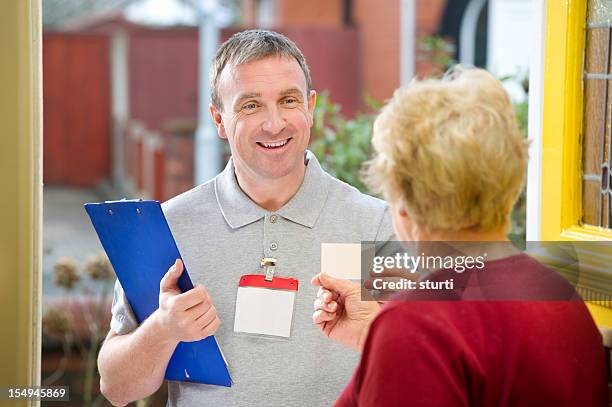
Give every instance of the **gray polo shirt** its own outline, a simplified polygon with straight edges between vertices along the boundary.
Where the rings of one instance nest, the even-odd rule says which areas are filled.
[[[358,361],[358,354],[326,338],[312,322],[313,304],[317,288],[310,285],[310,279],[320,271],[321,243],[358,243],[362,241],[385,241],[392,238],[393,232],[387,203],[364,194],[324,172],[312,153],[306,152],[307,166],[303,182],[295,196],[277,212],[269,212],[255,204],[238,186],[231,161],[217,177],[164,203],[163,210],[193,282],[204,284],[212,299],[222,323],[215,336],[228,362],[234,385],[230,388],[182,382],[169,382],[168,406],[329,406],[339,397]],[[238,283],[242,274],[262,273],[259,266],[262,257],[275,257],[278,261],[275,275],[299,279],[291,338],[283,339],[249,336],[232,332]],[[118,283],[113,300],[111,329],[120,335],[136,330],[138,325]]]

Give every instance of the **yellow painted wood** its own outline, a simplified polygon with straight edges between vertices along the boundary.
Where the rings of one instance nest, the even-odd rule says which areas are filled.
[[[554,241],[558,240],[607,241],[612,240],[612,231],[580,224],[582,209],[582,186],[581,179],[583,95],[582,77],[585,46],[586,0],[546,1],[546,43],[544,63],[544,94],[542,140],[542,179],[541,236],[542,240]],[[596,322],[603,327],[612,327],[612,310],[593,304],[588,304]]]
[[[592,303],[587,303],[587,307],[588,307],[597,325],[601,327],[612,328],[612,314],[609,309]]]
[[[0,237],[0,322],[3,332],[0,336],[0,386],[21,385],[37,385],[40,381],[40,325],[42,196],[42,136],[41,27],[41,0],[3,0],[0,4]],[[37,405],[39,403],[11,402],[11,406]]]
[[[561,236],[560,240],[597,241],[608,241],[612,240],[612,231],[608,229],[598,227],[589,225],[583,225],[579,226],[574,226],[564,229]]]
[[[547,1],[546,40],[544,71],[544,93],[542,147],[542,185],[541,232],[542,240],[566,240],[572,238],[563,232],[570,228],[579,226],[581,215],[581,161],[582,101],[583,97],[582,80],[582,64],[585,45],[586,0]]]

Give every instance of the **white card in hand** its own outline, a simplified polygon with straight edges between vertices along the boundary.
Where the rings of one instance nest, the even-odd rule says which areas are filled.
[[[239,332],[253,334],[277,336],[288,338],[290,337],[295,298],[298,287],[298,280],[280,277],[274,277],[272,282],[265,281],[263,275],[244,275],[241,279],[237,294],[235,319],[234,324],[234,331]]]
[[[348,243],[322,243],[321,248],[321,271],[327,273],[336,278],[352,280],[361,280],[361,269],[362,249],[368,255],[366,258],[374,257],[375,245],[367,245]]]

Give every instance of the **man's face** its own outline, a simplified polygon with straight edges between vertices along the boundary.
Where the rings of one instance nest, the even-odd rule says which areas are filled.
[[[309,141],[316,95],[315,91],[307,92],[305,76],[296,60],[282,57],[270,57],[236,66],[226,66],[222,72],[219,83],[219,92],[224,110],[218,111],[211,105],[211,113],[219,131],[219,136],[228,140],[237,173],[255,181],[277,179],[303,171],[304,165],[303,157]]]

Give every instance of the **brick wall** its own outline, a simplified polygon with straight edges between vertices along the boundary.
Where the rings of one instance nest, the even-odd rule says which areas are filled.
[[[169,29],[167,30],[141,30],[133,32],[130,37],[128,69],[129,73],[129,108],[131,119],[141,122],[150,130],[161,130],[166,121],[184,118],[193,118],[197,117],[198,97],[198,36],[197,29]]]
[[[342,60],[345,65],[359,64],[359,76],[357,85],[360,90],[357,108],[362,110],[361,93],[363,92],[380,101],[387,99],[400,84],[400,0],[352,0],[353,20],[357,34],[355,38],[360,60]],[[308,27],[312,28],[333,27],[342,27],[342,0],[312,0],[308,2],[301,2],[293,0],[277,0],[276,27]],[[416,26],[417,40],[437,32],[448,0],[416,0]],[[245,0],[242,5],[244,20],[251,26],[257,23],[257,12],[254,0]],[[417,60],[416,71],[421,77],[430,73],[437,68],[424,60]],[[335,59],[346,58],[346,55],[335,55]]]
[[[342,0],[311,0],[307,1],[280,1],[278,5],[277,16],[279,23],[282,22],[282,26],[289,27],[329,28],[339,28],[342,24]]]
[[[389,98],[400,83],[400,13],[400,0],[386,0],[382,3],[374,0],[354,0],[354,17],[362,41],[361,48],[363,59],[361,79],[364,92],[377,100],[382,101]]]

